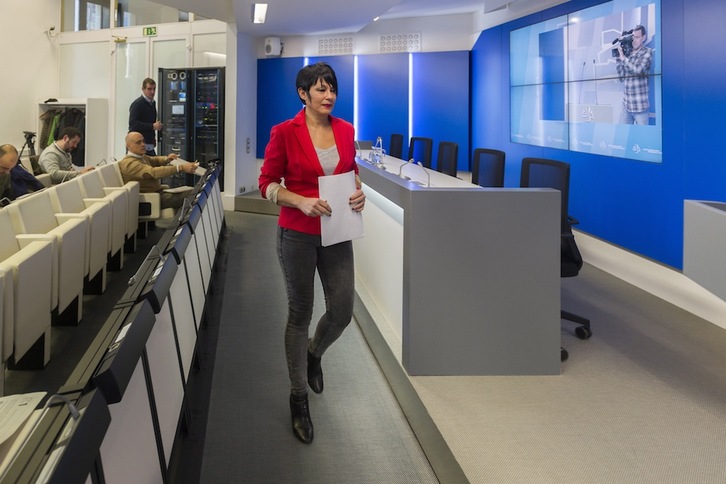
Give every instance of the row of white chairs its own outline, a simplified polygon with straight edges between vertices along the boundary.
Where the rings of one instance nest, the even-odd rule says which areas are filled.
[[[118,271],[123,266],[124,247],[135,247],[139,205],[139,182],[124,183],[116,163],[111,163],[60,184],[52,186],[17,200],[0,211],[0,315],[2,362],[14,366],[24,358],[29,367],[44,367],[50,359],[50,331],[52,322],[76,324],[82,320],[83,292],[99,294],[105,292],[107,267]]]

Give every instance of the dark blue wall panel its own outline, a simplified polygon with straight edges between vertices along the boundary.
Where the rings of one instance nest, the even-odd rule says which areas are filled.
[[[305,65],[305,58],[285,58],[263,59],[258,60],[257,147],[257,158],[263,158],[265,148],[269,139],[270,129],[275,125],[294,116],[303,107],[296,92],[295,82],[298,71]],[[328,63],[335,71],[338,82],[339,92],[333,114],[349,121],[353,122],[353,102],[354,80],[353,58],[349,55],[340,57],[310,58],[307,62],[311,64],[319,60]]]
[[[410,135],[430,137],[434,139],[434,158],[439,141],[452,141],[459,144],[459,170],[468,170],[470,149],[469,140],[470,73],[468,51],[434,53],[366,55],[357,57],[358,81],[355,85],[355,56],[308,58],[309,63],[324,61],[332,66],[338,78],[339,90],[334,115],[355,123],[355,91],[357,87],[358,99],[357,139],[375,141],[378,136],[383,138],[384,147],[388,147],[391,133],[401,133],[404,137],[404,153],[407,152],[407,142]],[[263,59],[258,62],[258,157],[263,157],[271,126],[293,116],[301,107],[295,96],[294,78],[306,59],[300,58],[280,58],[276,59]],[[413,113],[413,133],[409,133],[410,96],[416,107]],[[409,74],[410,57],[413,65],[411,80]]]
[[[359,86],[358,91],[359,116],[357,138],[363,140],[375,141],[378,136],[383,137],[383,146],[388,149],[391,134],[396,133],[402,134],[405,141],[408,136],[408,117],[409,103],[408,98],[409,54],[387,54],[385,55],[364,55],[358,57]],[[404,150],[407,149],[404,141]]]
[[[274,58],[258,60],[257,115],[257,158],[263,158],[265,148],[268,142],[271,128],[275,125],[294,116],[302,107],[295,89],[295,80],[298,72],[304,65],[304,58]]]
[[[726,30],[721,27],[722,19],[726,18],[726,2],[719,0],[662,0],[661,26],[663,66],[663,163],[656,164],[511,143],[509,137],[509,32],[517,28],[602,3],[594,0],[576,0],[483,32],[472,52],[472,146],[502,149],[507,153],[506,186],[518,186],[522,156],[539,156],[568,161],[572,166],[570,213],[581,221],[580,229],[620,246],[677,268],[682,267],[683,231],[683,199],[726,200],[726,166],[717,143],[723,130],[726,95],[722,81],[726,73],[726,56],[715,54],[726,45]],[[694,32],[709,32],[708,49]]]
[[[353,56],[333,56],[329,57],[309,58],[308,63],[313,64],[317,62],[326,62],[335,72],[338,83],[338,94],[335,106],[334,105],[333,116],[341,118],[349,122],[353,123],[354,111],[354,60]]]
[[[469,95],[469,51],[464,51],[452,52],[422,53],[413,55],[412,136],[433,138],[433,166],[436,166],[436,155],[439,141],[449,141],[458,143],[459,153],[457,165],[459,170],[468,171],[470,150],[469,139],[469,108],[470,104]]]

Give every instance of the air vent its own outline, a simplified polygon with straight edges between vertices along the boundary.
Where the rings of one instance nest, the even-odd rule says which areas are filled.
[[[398,34],[379,35],[379,52],[383,53],[406,52],[421,52],[421,33],[396,33]]]
[[[353,36],[342,36],[340,37],[326,37],[318,39],[318,55],[338,55],[353,54]]]

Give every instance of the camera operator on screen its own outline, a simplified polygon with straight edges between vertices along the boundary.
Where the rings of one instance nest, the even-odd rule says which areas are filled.
[[[622,37],[613,41],[617,44],[617,53],[616,66],[620,81],[624,83],[623,110],[619,121],[623,124],[649,125],[649,76],[652,59],[653,50],[644,46],[647,38],[646,30],[642,25],[638,25],[632,31],[624,32]]]

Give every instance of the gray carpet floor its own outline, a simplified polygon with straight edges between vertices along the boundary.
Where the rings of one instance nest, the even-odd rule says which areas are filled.
[[[563,280],[563,308],[592,318],[594,336],[585,342],[574,337],[571,324],[563,323],[562,340],[571,355],[558,377],[415,377],[410,380],[471,483],[726,483],[726,331],[586,264],[579,277]],[[311,411],[316,433],[313,445],[300,444],[290,432],[287,377],[282,342],[286,308],[281,276],[274,250],[275,216],[226,212],[229,239],[227,269],[202,462],[201,483],[250,482],[382,483],[437,482],[359,329],[354,322],[323,359],[326,388],[322,395],[311,394]],[[322,298],[313,320],[320,315]]]
[[[386,381],[354,322],[322,358],[326,389],[320,396],[310,392],[311,414],[315,429],[315,439],[311,445],[302,444],[292,435],[288,400],[289,384],[283,348],[283,332],[287,312],[284,286],[275,250],[276,216],[227,211],[225,217],[229,232],[225,281],[211,389],[200,483],[237,482],[394,483],[424,483],[437,481]],[[322,289],[318,283],[316,309],[312,321],[317,321],[324,308]]]
[[[412,382],[471,483],[726,483],[726,331],[588,265],[577,278],[563,280],[563,308],[592,318],[593,337],[583,342],[573,335],[573,326],[563,322],[562,342],[571,354],[559,377],[414,377]]]

